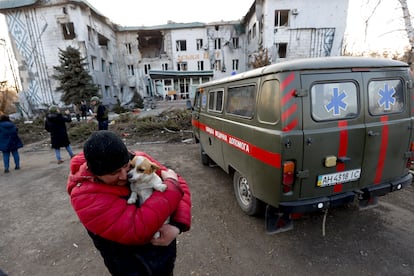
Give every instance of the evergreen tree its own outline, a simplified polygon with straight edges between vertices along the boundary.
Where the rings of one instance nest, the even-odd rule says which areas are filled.
[[[82,100],[89,100],[93,96],[97,95],[98,90],[97,86],[93,83],[92,78],[86,70],[85,67],[87,65],[86,58],[82,58],[79,50],[69,46],[65,50],[59,49],[59,55],[60,65],[53,68],[58,72],[52,77],[60,82],[60,84],[56,89],[59,91],[63,92],[61,99],[66,105],[79,103]]]

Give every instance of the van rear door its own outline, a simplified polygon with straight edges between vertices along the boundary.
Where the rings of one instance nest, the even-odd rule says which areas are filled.
[[[366,136],[363,164],[364,171],[361,177],[361,187],[379,184],[383,182],[397,179],[407,173],[406,163],[408,157],[406,153],[409,149],[411,126],[408,94],[406,91],[406,81],[401,77],[406,73],[396,70],[388,70],[384,72],[367,72],[363,73],[363,79],[367,92],[368,104],[365,110]]]
[[[300,197],[304,199],[338,193],[357,189],[362,172],[362,154],[366,140],[366,132],[364,122],[364,103],[365,99],[361,92],[362,76],[360,72],[355,73],[343,70],[344,72],[309,74],[301,74],[301,87],[308,90],[308,95],[303,98],[303,106],[304,152],[300,185]]]

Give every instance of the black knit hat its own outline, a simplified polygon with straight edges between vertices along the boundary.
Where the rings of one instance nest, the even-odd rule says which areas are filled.
[[[130,158],[130,154],[122,140],[115,134],[109,131],[102,130],[96,132],[91,135],[85,143],[83,149],[85,158],[86,158],[88,167],[91,172],[96,175],[99,176],[111,173],[122,167],[129,162]]]

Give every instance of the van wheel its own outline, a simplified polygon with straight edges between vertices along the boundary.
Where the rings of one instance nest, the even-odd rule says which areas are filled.
[[[201,163],[206,166],[210,165],[211,162],[209,161],[211,160],[209,156],[207,155],[203,149],[203,148],[200,143],[200,149]]]
[[[237,171],[234,173],[233,180],[234,192],[238,203],[241,209],[247,214],[251,216],[258,215],[262,213],[262,207],[263,203],[255,197],[252,194],[247,178],[243,176]]]

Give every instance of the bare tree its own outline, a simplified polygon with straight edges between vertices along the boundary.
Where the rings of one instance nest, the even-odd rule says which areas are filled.
[[[268,53],[268,51],[265,47],[263,50],[263,48],[259,50],[259,52],[254,55],[254,60],[249,64],[254,68],[258,68],[266,66],[270,64],[270,59]]]
[[[410,48],[408,58],[408,62],[413,70],[414,68],[414,29],[411,21],[411,17],[407,2],[407,0],[398,0],[400,3],[403,14],[403,18],[407,35],[408,41],[409,39]]]
[[[364,31],[364,40],[366,43],[367,38],[369,22],[370,20],[374,15],[378,7],[381,3],[381,0],[378,0],[369,16],[364,20],[364,26],[365,24]]]

